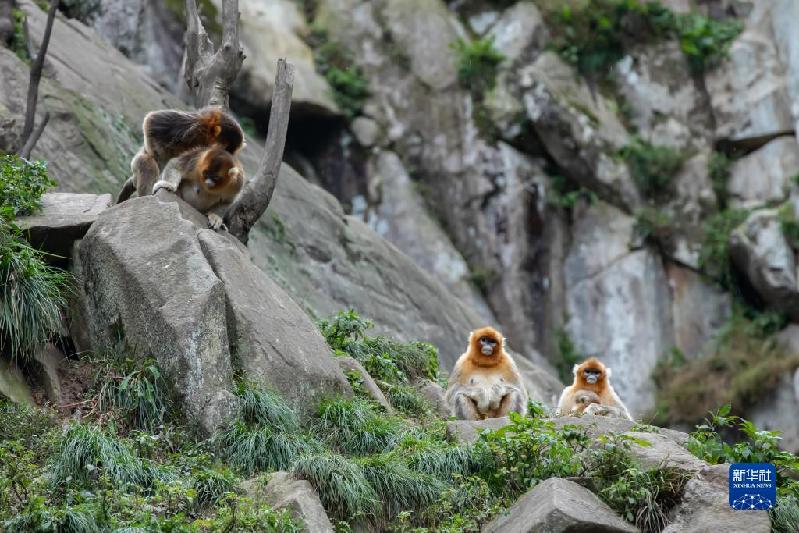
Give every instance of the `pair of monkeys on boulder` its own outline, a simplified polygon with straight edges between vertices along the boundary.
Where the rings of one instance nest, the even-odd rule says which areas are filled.
[[[466,352],[460,356],[450,376],[446,399],[454,417],[465,420],[480,420],[505,416],[512,411],[525,415],[527,411],[528,396],[521,375],[512,358],[504,349],[505,338],[494,328],[484,327],[471,332]],[[611,371],[594,357],[574,367],[574,383],[563,390],[556,412],[561,416],[586,413],[615,416],[632,420],[631,416],[609,382]]]
[[[154,194],[161,188],[174,192],[188,203],[208,217],[209,227],[217,229],[223,226],[223,215],[244,185],[244,173],[237,155],[245,145],[243,130],[235,119],[217,106],[210,106],[196,111],[159,110],[148,113],[143,122],[144,145],[134,157],[131,163],[132,177],[128,179],[119,195],[117,204],[127,200],[135,189],[139,196]]]

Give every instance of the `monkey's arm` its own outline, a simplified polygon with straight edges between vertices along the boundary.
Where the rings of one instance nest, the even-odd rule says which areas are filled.
[[[180,169],[179,160],[177,157],[169,161],[165,167],[161,175],[160,180],[155,183],[152,192],[154,195],[159,189],[163,188],[169,191],[173,192],[177,191],[183,178],[183,175]]]
[[[507,387],[506,392],[495,412],[497,417],[505,416],[512,412],[516,412],[522,415],[526,415],[527,411],[527,393],[522,389],[514,387]]]
[[[450,395],[451,401],[450,405],[452,413],[457,419],[464,420],[481,420],[483,417],[478,410],[476,402],[474,401],[466,390],[459,387]]]
[[[563,391],[559,400],[556,412],[557,416],[566,416],[570,414],[571,408],[574,407],[572,399],[574,395],[572,392],[573,386],[567,386]]]
[[[225,213],[232,203],[233,202],[221,202],[209,210],[207,214],[209,228],[216,230],[226,227],[223,220]]]

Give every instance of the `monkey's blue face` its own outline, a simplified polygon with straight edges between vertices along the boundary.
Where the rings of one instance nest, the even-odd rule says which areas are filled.
[[[586,382],[590,384],[595,384],[599,380],[602,375],[602,371],[597,369],[591,368],[587,368],[583,370],[583,376]]]
[[[493,338],[484,336],[479,339],[481,353],[484,355],[489,356],[494,354],[494,351],[497,345],[497,341]]]

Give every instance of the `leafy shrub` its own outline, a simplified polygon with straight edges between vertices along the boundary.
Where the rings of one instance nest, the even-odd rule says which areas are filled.
[[[670,213],[667,211],[651,207],[645,207],[635,211],[635,233],[643,239],[653,239],[657,241],[667,241],[671,236],[674,221]]]
[[[360,455],[385,451],[392,447],[400,438],[405,429],[399,419],[390,417],[378,412],[375,404],[367,400],[355,399],[334,398],[321,401],[316,429],[317,434],[323,437],[335,448],[345,453]]]
[[[196,502],[198,506],[203,507],[217,505],[226,495],[234,490],[234,478],[230,472],[211,469],[203,469],[195,475],[194,488],[196,495]]]
[[[799,496],[790,493],[778,496],[776,507],[770,511],[772,530],[775,533],[793,533],[799,530]]]
[[[325,31],[317,29],[311,34],[309,39],[311,47],[314,48],[317,71],[325,77],[332,90],[334,99],[339,107],[350,120],[358,115],[369,95],[368,82],[359,68],[355,66],[351,56],[337,43],[331,41]]]
[[[587,189],[581,187],[577,188],[573,188],[565,177],[558,175],[554,175],[549,178],[551,186],[547,192],[547,202],[552,206],[564,209],[572,209],[579,201],[584,201],[592,205],[597,202],[597,197],[595,193]]]
[[[685,160],[685,155],[678,150],[667,146],[654,145],[639,138],[634,138],[631,143],[620,150],[620,154],[627,163],[634,181],[642,193],[648,197],[654,197],[665,192],[671,184],[673,178],[680,170]]]
[[[687,14],[676,14],[656,1],[647,2],[636,0],[588,0],[576,6],[566,5],[558,11],[546,13],[554,33],[552,46],[565,60],[573,65],[584,75],[604,74],[625,55],[632,45],[667,38],[677,38],[692,70],[697,74],[717,64],[726,54],[732,41],[742,29],[741,22],[729,20],[717,20],[693,13]]]
[[[165,385],[156,362],[151,359],[140,361],[134,358],[128,357],[107,362],[96,379],[100,383],[98,395],[98,409],[121,417],[126,424],[132,427],[153,431],[163,422],[166,409],[166,402],[163,389]]]
[[[717,200],[720,208],[725,210],[728,196],[727,188],[730,176],[732,160],[723,153],[714,151],[708,163],[708,171]]]
[[[56,186],[56,182],[49,177],[45,163],[40,161],[28,161],[15,155],[8,154],[0,157],[0,215],[8,221],[20,215],[28,215],[39,209],[41,196],[49,189]]]
[[[745,221],[749,212],[743,209],[727,209],[712,216],[705,221],[703,227],[704,234],[699,255],[699,269],[713,279],[724,289],[730,289],[735,285],[734,273],[729,254],[729,242],[732,231]]]
[[[62,312],[66,307],[72,279],[66,271],[47,265],[44,260],[44,254],[29,246],[22,238],[19,230],[11,224],[3,221],[0,216],[0,351],[8,353],[13,357],[30,357],[38,346],[45,342],[52,333],[58,331],[61,326]]]
[[[468,42],[460,38],[451,45],[458,55],[457,74],[461,86],[479,96],[483,95],[495,86],[498,67],[505,57],[493,47],[493,40],[489,37]]]

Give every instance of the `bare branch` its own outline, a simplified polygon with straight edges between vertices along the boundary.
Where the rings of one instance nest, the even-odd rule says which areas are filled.
[[[29,159],[32,151],[42,134],[50,118],[50,113],[46,111],[41,122],[26,142],[20,151],[19,156],[25,159]]]
[[[223,33],[221,46],[216,53],[201,20],[195,0],[186,0],[186,8],[187,30],[185,36],[186,48],[183,67],[184,77],[195,105],[199,107],[207,104],[228,107],[228,97],[229,91],[242,65],[245,56],[239,42],[238,27],[239,19],[238,0],[223,0],[222,9],[222,19]]]
[[[44,59],[46,55],[52,31],[55,15],[59,4],[59,0],[51,0],[45,29],[39,51],[33,64],[30,70],[30,75],[27,99],[26,115],[20,142],[24,147],[28,147],[34,127],[35,116],[38,99],[38,91],[44,64]],[[34,139],[28,150],[28,155],[38,139],[38,135]]]
[[[243,190],[228,210],[224,218],[231,234],[237,238],[246,245],[250,229],[266,210],[271,200],[277,181],[284,151],[289,120],[294,78],[294,67],[286,62],[285,59],[279,59],[278,63],[269,121],[265,150],[257,172],[245,185]]]

